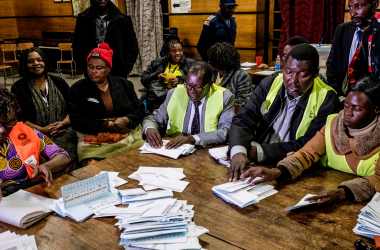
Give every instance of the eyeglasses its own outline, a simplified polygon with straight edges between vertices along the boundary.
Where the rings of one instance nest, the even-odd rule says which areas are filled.
[[[204,86],[200,86],[198,85],[194,86],[187,84],[185,85],[187,89],[191,90],[202,91]]]
[[[356,240],[354,244],[355,250],[375,250],[376,248],[366,243],[364,240],[360,239],[358,240]]]

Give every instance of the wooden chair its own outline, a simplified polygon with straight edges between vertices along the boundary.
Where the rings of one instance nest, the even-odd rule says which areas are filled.
[[[60,43],[59,42],[58,47],[60,51],[60,60],[57,61],[57,72],[61,73],[62,75],[61,64],[70,64],[71,72],[72,77],[74,78],[74,76],[76,73],[76,64],[73,57],[72,43]]]
[[[17,46],[17,50],[21,52],[23,51],[34,47],[34,43],[32,42],[20,42],[22,43],[18,43]]]
[[[8,87],[6,86],[7,80],[7,71],[12,68],[11,66],[7,65],[0,65],[0,72],[2,72],[4,80],[4,88]]]
[[[13,65],[17,66],[19,64],[19,60],[17,58],[17,52],[16,54],[17,49],[17,45],[12,43],[8,44],[4,43],[6,44],[0,44],[0,48],[2,52],[2,63],[6,65]]]

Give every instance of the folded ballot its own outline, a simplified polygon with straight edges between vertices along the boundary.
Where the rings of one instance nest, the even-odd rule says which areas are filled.
[[[47,216],[51,213],[54,206],[55,200],[37,195],[23,190],[20,190],[6,197],[3,197],[0,203],[0,221],[4,222],[11,225],[21,228],[26,228]]]
[[[182,155],[187,155],[192,154],[195,150],[195,146],[190,144],[184,144],[177,148],[173,149],[168,149],[164,146],[170,141],[168,140],[163,140],[163,146],[159,148],[155,148],[150,146],[149,143],[145,142],[141,148],[140,146],[140,153],[147,154],[155,154],[165,156],[173,159],[177,159]]]
[[[34,236],[22,235],[18,235],[15,233],[9,231],[5,231],[5,232],[0,233],[0,242],[1,242],[0,246],[0,250],[38,250],[37,246],[36,241]]]
[[[228,150],[228,146],[223,146],[225,147],[221,147],[213,148],[209,149],[208,151],[211,157],[217,161],[218,163],[227,167],[230,167],[230,162],[228,159],[227,154]]]
[[[189,182],[181,180],[186,177],[183,172],[183,168],[163,167],[154,167],[140,166],[139,169],[130,175],[129,174],[129,178],[134,179],[139,181],[139,185],[142,185],[146,191],[150,191],[156,189],[164,189],[173,191],[178,192],[183,192],[187,186],[188,186]]]
[[[310,207],[320,203],[317,201],[311,201],[307,199],[314,196],[317,196],[314,194],[306,194],[298,203],[294,205],[287,208],[286,207],[286,211],[290,212],[295,211],[299,209]]]
[[[255,204],[264,199],[278,192],[273,186],[265,183],[254,185],[249,184],[245,179],[241,181],[233,182],[229,182],[224,184],[218,185],[212,188],[213,193],[222,199],[227,202],[235,205],[241,208],[243,208],[250,205]]]
[[[357,225],[354,227],[353,232],[359,235],[370,238],[374,238],[376,236],[380,236],[380,193],[377,192],[372,199],[366,206],[362,208],[357,220]]]

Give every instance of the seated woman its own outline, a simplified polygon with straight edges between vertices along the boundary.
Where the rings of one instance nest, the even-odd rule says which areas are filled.
[[[278,163],[276,168],[254,167],[250,168],[242,174],[241,178],[251,177],[251,180],[256,177],[263,177],[263,181],[270,181],[275,180],[282,181],[295,179],[314,164],[320,161],[322,166],[331,168],[357,176],[357,178],[341,183],[337,189],[328,191],[311,198],[322,204],[347,200],[360,202],[370,199],[375,193],[380,191],[380,160],[379,162],[380,150],[380,84],[368,78],[364,78],[352,89],[347,96],[344,103],[344,109],[338,114],[330,115],[327,119],[325,127],[320,130],[305,146],[295,153],[287,157]]]
[[[55,143],[69,152],[70,156],[74,161],[76,160],[77,142],[76,134],[70,127],[70,121],[67,108],[69,91],[69,86],[62,78],[48,74],[47,71],[47,59],[43,51],[38,48],[33,48],[23,52],[20,62],[20,75],[23,77],[12,86],[12,92],[15,96],[20,106],[21,110],[19,119],[25,122],[29,126],[38,130],[52,139]]]
[[[71,161],[67,152],[58,146],[51,140],[39,131],[22,122],[17,122],[16,116],[19,110],[19,108],[15,97],[5,89],[0,89],[0,181],[0,197],[2,193],[7,194],[17,191],[20,188],[26,187],[32,183],[30,182],[42,176],[49,186],[53,181],[52,173],[60,172],[67,168]]]
[[[187,58],[184,56],[181,42],[177,39],[172,39],[165,44],[166,50],[166,56],[158,58],[152,62],[146,70],[142,74],[141,81],[147,90],[147,108],[150,112],[159,107],[163,102],[169,89],[175,88],[179,84],[183,84],[189,69],[194,60]]]
[[[240,107],[245,105],[248,99],[251,95],[254,87],[250,75],[244,70],[240,68],[240,55],[236,48],[232,45],[224,42],[214,44],[207,52],[210,65],[215,69],[215,73],[213,77],[213,81],[214,83],[230,90],[234,94],[235,98],[235,107],[238,111]]]
[[[70,88],[70,118],[74,129],[78,131],[78,157],[80,161],[87,159],[100,159],[105,158],[116,152],[123,151],[129,148],[138,142],[142,142],[141,135],[141,129],[136,129],[143,119],[145,113],[143,105],[138,100],[131,82],[124,78],[109,75],[112,67],[112,56],[113,52],[107,43],[101,43],[98,48],[93,49],[87,57],[87,71],[88,77],[77,82]]]

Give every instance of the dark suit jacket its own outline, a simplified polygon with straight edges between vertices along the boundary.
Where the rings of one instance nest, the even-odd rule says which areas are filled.
[[[342,84],[347,74],[349,56],[353,37],[355,33],[356,27],[352,22],[346,22],[338,25],[335,31],[334,37],[331,50],[326,64],[327,68],[326,75],[328,83],[340,94],[342,90]]]
[[[271,164],[276,163],[285,157],[289,152],[296,151],[312,138],[316,132],[320,130],[325,124],[328,115],[337,111],[339,101],[335,91],[329,91],[317,115],[311,123],[304,136],[296,139],[296,133],[303,117],[312,88],[300,98],[298,102],[291,120],[290,139],[288,142],[266,144],[268,143],[263,143],[268,134],[273,133],[273,125],[278,114],[285,101],[285,86],[281,88],[280,93],[275,99],[269,110],[266,114],[262,114],[261,109],[272,84],[277,74],[274,75],[264,78],[256,88],[251,97],[247,103],[234,118],[229,134],[229,142],[231,148],[237,145],[245,146],[249,150],[251,147],[250,143],[253,141],[260,143],[263,149],[265,157],[265,163]]]

